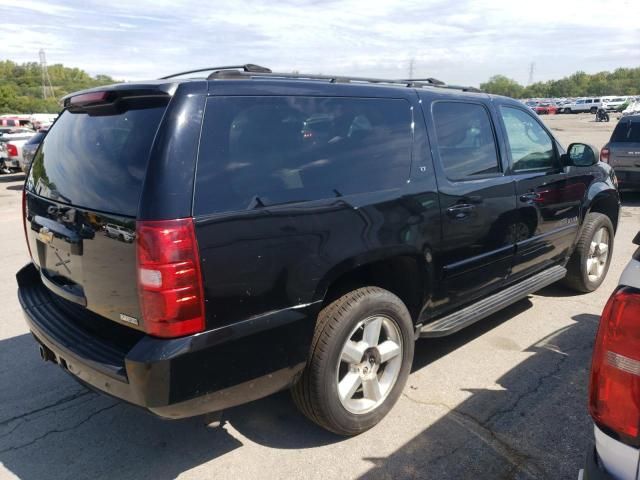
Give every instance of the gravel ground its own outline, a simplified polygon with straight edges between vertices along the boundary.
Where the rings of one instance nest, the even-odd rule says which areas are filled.
[[[35,343],[27,331],[15,294],[14,272],[28,260],[19,211],[22,176],[0,176],[0,243],[4,250],[0,275],[0,459],[0,478],[49,479],[117,478],[188,479],[303,478],[307,479],[388,478],[474,479],[479,478],[576,478],[592,435],[585,403],[591,350],[599,315],[634,247],[630,242],[640,227],[640,195],[626,195],[609,276],[599,291],[578,297],[554,285],[449,338],[418,341],[412,376],[398,404],[379,426],[355,438],[343,439],[322,431],[298,414],[286,392],[225,412],[222,428],[207,428],[197,419],[174,422],[160,420],[132,407],[85,390],[54,365],[41,363]],[[593,122],[593,115],[558,115],[543,118],[566,146],[573,141],[586,141],[600,148],[607,140],[615,123],[601,124]]]

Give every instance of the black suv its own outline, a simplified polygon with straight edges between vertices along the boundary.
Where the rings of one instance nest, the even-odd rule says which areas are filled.
[[[448,335],[560,279],[581,293],[597,289],[608,270],[619,213],[619,198],[612,168],[598,162],[592,147],[575,143],[566,152],[531,110],[511,99],[447,86],[436,80],[386,80],[273,73],[259,66],[214,68],[209,76],[120,84],[73,94],[64,99],[64,109],[37,152],[24,189],[24,226],[32,261],[17,274],[20,301],[43,358],[56,363],[86,385],[172,419],[222,410],[291,387],[296,404],[313,421],[337,434],[354,435],[377,424],[398,400],[410,371],[416,338]]]

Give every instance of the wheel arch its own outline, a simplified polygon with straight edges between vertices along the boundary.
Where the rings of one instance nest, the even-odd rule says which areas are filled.
[[[620,202],[618,193],[614,189],[604,188],[604,186],[589,194],[591,199],[585,213],[585,218],[587,213],[601,213],[609,217],[614,227],[614,232],[617,231],[619,221],[620,207]]]
[[[417,323],[420,313],[430,294],[432,268],[426,257],[431,258],[429,253],[424,255],[413,251],[371,252],[365,256],[345,260],[334,268],[320,281],[315,296],[326,305],[348,292],[364,286],[376,286],[392,292],[403,301],[410,313],[413,322]]]

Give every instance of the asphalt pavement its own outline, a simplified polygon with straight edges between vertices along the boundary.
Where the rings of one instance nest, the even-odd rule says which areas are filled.
[[[412,375],[398,404],[377,427],[357,437],[346,439],[322,431],[296,411],[287,391],[225,412],[221,428],[207,428],[201,420],[165,421],[110,398],[86,390],[55,365],[41,362],[36,344],[26,328],[16,296],[15,272],[29,260],[20,215],[22,175],[0,175],[0,448],[0,479],[172,479],[178,477],[186,479],[402,479],[406,478],[443,479],[576,479],[592,436],[592,427],[587,411],[587,387],[591,352],[599,315],[623,268],[636,248],[630,241],[640,228],[640,195],[626,195],[609,275],[599,291],[580,296],[554,285],[475,325],[447,338],[418,341]],[[591,115],[561,115],[544,119],[563,142],[586,141],[600,147],[606,142],[615,123],[595,124]]]

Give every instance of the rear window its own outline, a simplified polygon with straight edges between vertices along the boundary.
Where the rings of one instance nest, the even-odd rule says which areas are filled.
[[[433,118],[436,131],[439,157],[447,177],[451,180],[457,181],[477,177],[497,175],[500,171],[497,150],[495,143],[493,129],[488,112],[482,105],[476,104],[456,102],[436,102],[433,107]]]
[[[633,122],[629,121],[620,121],[616,127],[613,133],[611,138],[611,142],[634,143],[640,143],[640,121]]]
[[[208,100],[205,116],[197,174],[194,211],[199,214],[250,209],[263,206],[336,197],[357,193],[398,188],[409,178],[412,141],[412,114],[410,104],[402,99],[306,97],[217,97]]]
[[[32,191],[41,196],[62,202],[105,212],[131,216],[136,215],[151,146],[163,114],[166,107],[156,107],[129,110],[119,114],[94,116],[86,113],[72,113],[66,110],[47,134],[34,160],[27,186]]]

